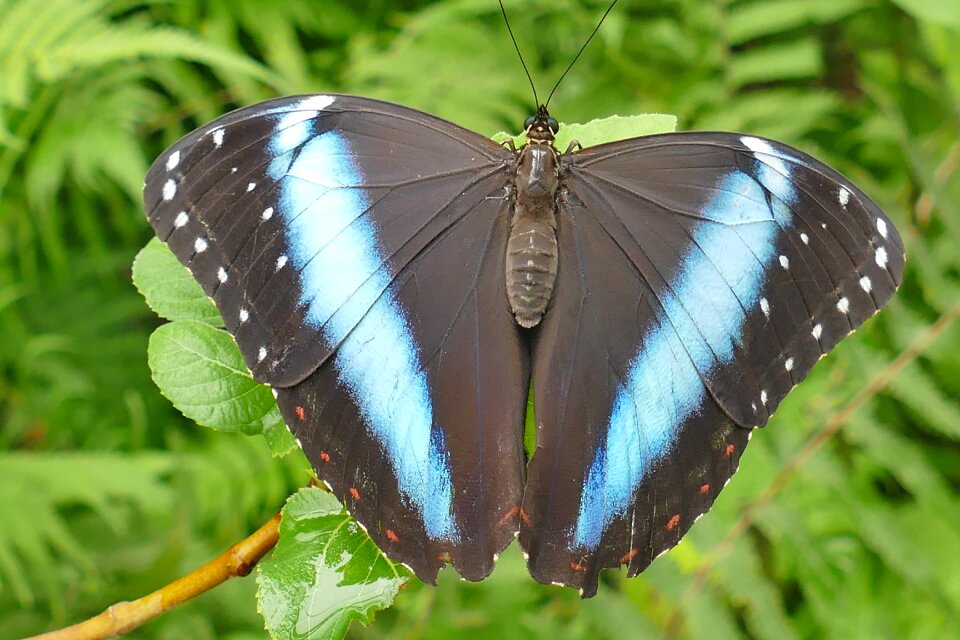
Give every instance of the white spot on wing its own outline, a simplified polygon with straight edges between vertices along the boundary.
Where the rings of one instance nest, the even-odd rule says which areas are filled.
[[[884,247],[877,247],[875,254],[875,260],[877,265],[882,268],[886,269],[887,265],[888,258],[886,250]]]
[[[881,236],[886,239],[888,234],[887,225],[885,221],[881,218],[876,218],[876,224],[877,228]]]
[[[170,201],[175,195],[177,190],[177,186],[174,180],[168,179],[164,184],[162,188],[162,197],[164,201]]]
[[[258,352],[258,362],[262,362],[266,357],[267,353],[267,351],[265,347],[261,346]]]
[[[860,280],[860,285],[863,290],[868,293],[872,290],[872,284],[868,276],[863,276]]]
[[[280,270],[282,268],[286,265],[288,261],[288,257],[285,255],[281,255],[276,262],[276,270]]]
[[[780,264],[784,270],[788,270],[789,268],[789,261],[788,257],[784,255],[780,255],[779,260]]]
[[[181,228],[186,225],[189,220],[189,217],[186,211],[181,211],[174,220],[174,224],[175,228]]]
[[[221,266],[218,270],[217,276],[220,283],[224,283],[228,281],[228,276],[226,270]]]
[[[841,186],[838,192],[838,201],[845,210],[849,202],[850,192],[846,188]]]
[[[770,308],[768,300],[764,297],[760,299],[759,304],[762,311],[768,319],[770,315]]]
[[[758,152],[771,153],[772,149],[768,143],[758,138],[748,136],[744,136],[740,138],[742,143],[753,151]]]
[[[218,128],[212,132],[212,138],[214,143],[218,148],[222,145],[224,138],[225,133],[222,128]]]
[[[841,297],[838,301],[836,306],[839,311],[845,314],[849,312],[849,300],[845,297]]]
[[[263,221],[267,221],[271,219],[274,213],[274,207],[268,207],[263,211],[261,216]]]
[[[195,240],[194,247],[196,253],[201,253],[205,251],[208,247],[208,243],[203,237],[199,237]]]
[[[249,192],[253,190],[256,186],[256,183],[252,182],[249,182],[247,186],[247,192]]]
[[[247,309],[245,308],[241,308],[239,314],[239,319],[241,323],[246,322],[249,318],[249,313]]]
[[[304,100],[297,105],[299,109],[315,110],[319,111],[325,109],[335,102],[334,96],[326,95],[315,95]]]
[[[801,232],[800,237],[802,241],[805,245],[809,245],[809,236],[805,233]]]
[[[812,329],[811,333],[815,339],[819,340],[821,336],[822,332],[822,325],[818,323]]]
[[[754,137],[744,136],[739,139],[743,144],[751,150],[758,161],[773,169],[773,171],[761,171],[764,187],[780,197],[786,194],[793,194],[792,171],[784,159],[784,155],[776,150],[767,141]],[[760,158],[761,154],[765,157]]]
[[[172,153],[168,158],[166,162],[166,167],[167,171],[173,170],[179,164],[180,156],[180,151],[178,150]]]
[[[794,359],[792,357],[785,359],[784,365],[787,372],[792,371],[794,364]]]
[[[767,393],[765,390],[761,390],[760,398],[763,405],[767,405],[767,400],[768,398]]]

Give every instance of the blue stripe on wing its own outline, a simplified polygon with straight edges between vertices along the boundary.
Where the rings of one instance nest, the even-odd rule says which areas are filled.
[[[741,140],[755,154],[754,176],[740,170],[731,171],[717,187],[715,195],[699,214],[708,221],[698,224],[693,233],[693,243],[682,261],[682,268],[659,295],[663,313],[641,342],[614,401],[605,438],[596,453],[583,488],[573,542],[577,548],[597,549],[607,526],[628,509],[641,482],[671,449],[683,423],[698,411],[708,392],[700,375],[709,375],[715,367],[732,363],[748,312],[756,308],[768,269],[775,262],[777,233],[792,223],[788,204],[796,201],[796,195],[788,167],[765,141],[746,137]]]
[[[267,172],[281,185],[277,210],[283,220],[292,264],[301,276],[300,303],[307,308],[307,324],[321,331],[328,344],[340,345],[333,360],[340,381],[349,391],[367,426],[382,447],[396,475],[400,490],[422,515],[426,533],[433,539],[456,540],[458,536],[452,512],[453,493],[449,457],[442,431],[433,425],[433,409],[426,375],[422,369],[418,350],[403,308],[387,290],[389,275],[383,270],[376,229],[365,217],[369,204],[363,188],[364,178],[345,137],[331,129],[314,136],[313,119],[334,100],[328,96],[317,96],[301,102],[298,109],[278,115],[274,144],[275,158]],[[344,313],[346,304],[355,311]]]

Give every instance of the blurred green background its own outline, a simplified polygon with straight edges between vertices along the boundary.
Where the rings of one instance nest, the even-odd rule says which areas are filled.
[[[567,122],[644,112],[676,113],[682,129],[740,130],[784,140],[834,165],[875,198],[895,220],[908,245],[908,274],[895,301],[817,367],[747,450],[738,475],[682,544],[633,581],[608,571],[598,597],[582,603],[573,591],[540,586],[529,580],[515,549],[505,555],[491,580],[467,585],[446,571],[437,590],[413,583],[371,627],[352,630],[360,638],[643,638],[733,638],[957,638],[960,631],[960,329],[955,321],[960,294],[960,4],[955,0],[622,0],[551,102],[552,114]],[[486,133],[518,129],[533,104],[495,1],[210,0],[203,2],[108,0],[0,0],[0,638],[18,637],[84,619],[116,601],[141,596],[211,558],[268,518],[306,477],[300,458],[272,460],[262,439],[210,432],[185,421],[154,388],[146,364],[146,338],[158,323],[130,283],[131,259],[151,234],[141,211],[139,190],[149,161],[177,137],[230,109],[281,94],[342,91],[402,102]],[[545,93],[592,29],[606,1],[520,0],[506,2],[529,67]],[[223,586],[131,634],[136,638],[265,638],[251,578]],[[890,385],[849,414],[839,412],[894,359],[907,352]],[[832,422],[843,427],[807,460],[797,452]],[[907,350],[938,318],[937,340],[919,354]],[[758,507],[743,534],[720,544],[751,504]],[[770,503],[756,503],[784,469],[782,488]]]

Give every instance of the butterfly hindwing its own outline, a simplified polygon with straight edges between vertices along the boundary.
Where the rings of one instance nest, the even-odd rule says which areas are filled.
[[[835,172],[798,151],[771,141],[731,134],[668,134],[613,143],[568,156],[558,222],[561,250],[555,295],[533,344],[533,375],[538,427],[537,451],[528,469],[521,542],[529,554],[531,572],[540,581],[578,585],[587,596],[595,592],[600,568],[627,565],[631,576],[677,542],[694,520],[707,510],[736,467],[752,427],[764,425],[783,397],[835,343],[874,313],[891,296],[902,276],[903,248],[893,226],[872,201]]]
[[[299,96],[269,102],[229,114],[184,138],[156,161],[147,178],[145,200],[151,225],[214,299],[256,379],[275,387],[282,413],[316,469],[390,558],[409,564],[422,579],[431,580],[447,560],[463,574],[477,580],[492,571],[494,557],[513,537],[523,482],[522,426],[529,372],[525,347],[505,305],[506,190],[511,153],[478,135],[426,114],[381,102],[345,96]]]
[[[628,565],[631,576],[646,567],[659,553],[677,543],[698,516],[707,510],[734,470],[749,437],[749,430],[736,426],[710,398],[678,334],[660,314],[660,304],[650,285],[635,270],[619,264],[625,258],[616,241],[598,222],[595,212],[601,201],[587,198],[566,203],[560,226],[561,259],[553,304],[535,338],[533,374],[537,424],[537,448],[529,466],[520,541],[528,555],[530,572],[537,580],[578,586],[586,597],[596,593],[598,572],[604,567]],[[639,373],[630,371],[634,360],[641,360],[647,368]]]
[[[513,539],[517,518],[510,510],[519,503],[523,477],[522,431],[528,364],[518,331],[502,301],[506,225],[491,225],[499,203],[491,199],[488,206],[477,207],[452,231],[400,271],[387,296],[370,310],[333,357],[299,385],[279,391],[278,403],[311,460],[318,461],[318,472],[391,558],[403,560],[427,581],[449,560],[464,577],[477,580],[492,572],[494,557]],[[411,335],[418,336],[417,362],[398,349],[391,325],[392,304],[409,310],[406,321]],[[436,427],[423,438],[417,431],[432,421]],[[385,466],[376,453],[384,448],[390,464]]]

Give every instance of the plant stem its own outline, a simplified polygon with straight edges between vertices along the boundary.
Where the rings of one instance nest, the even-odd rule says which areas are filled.
[[[276,545],[279,535],[280,513],[277,513],[249,537],[235,544],[218,557],[190,573],[146,596],[136,600],[116,603],[98,615],[75,625],[32,637],[26,640],[100,640],[125,634],[181,604],[194,598],[234,577],[242,577],[248,575],[256,563]]]

